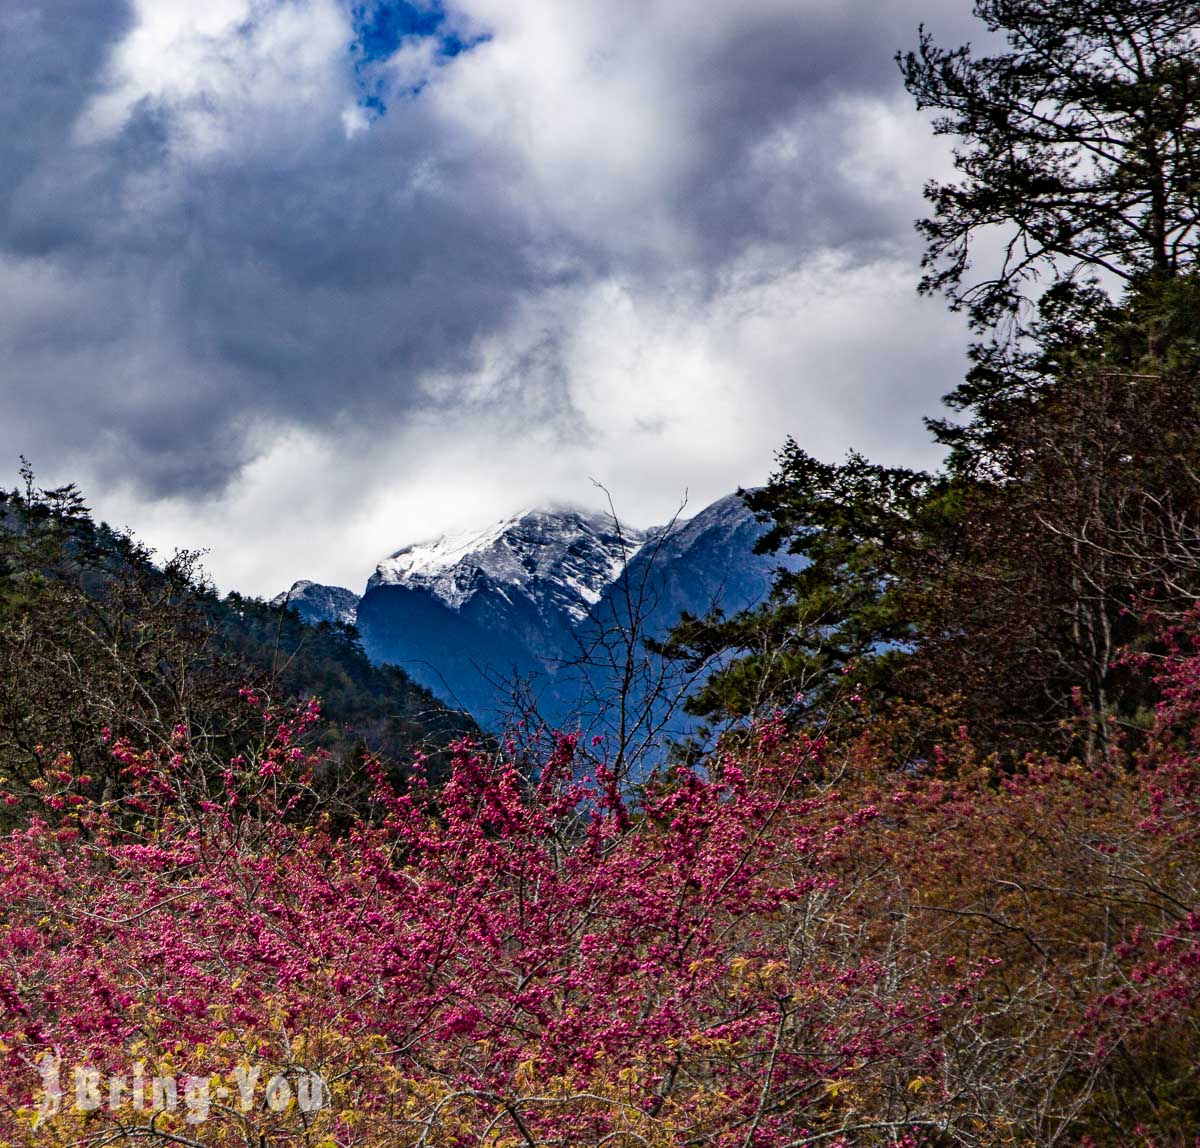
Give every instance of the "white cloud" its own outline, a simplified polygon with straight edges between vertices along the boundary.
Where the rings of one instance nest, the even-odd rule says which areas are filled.
[[[77,125],[78,136],[92,144],[118,135],[140,104],[167,111],[174,119],[174,145],[193,161],[261,138],[265,119],[272,133],[304,123],[304,117],[329,115],[331,103],[346,91],[343,65],[352,31],[345,10],[333,0],[208,0],[198,5],[192,0],[134,0],[134,26],[111,56],[104,89],[85,108]]]
[[[529,360],[539,327],[530,315],[484,351],[479,371],[464,382],[476,401],[411,418],[405,427],[371,434],[264,432],[261,453],[224,497],[202,503],[180,500],[150,506],[133,490],[103,507],[163,548],[204,545],[219,585],[268,595],[301,576],[361,590],[376,561],[401,546],[451,528],[480,525],[522,506],[557,499],[604,506],[592,479],[605,483],[623,517],[641,527],[669,519],[686,495],[689,514],[740,485],[763,482],[785,433],[819,456],[836,460],[852,445],[888,463],[933,464],[919,418],[951,383],[944,365],[956,361],[963,337],[959,322],[913,294],[910,267],[895,262],[858,267],[828,251],[798,271],[760,284],[734,275],[728,292],[706,302],[643,296],[616,281],[597,284],[546,310],[565,324],[563,358],[572,406],[585,419],[578,434],[563,433],[550,419],[530,421],[501,402],[513,362]]]
[[[597,501],[591,476],[611,486],[619,510],[639,525],[669,518],[687,489],[693,511],[734,487],[763,481],[786,434],[831,459],[853,444],[888,461],[930,462],[932,452],[919,422],[961,373],[963,330],[937,303],[915,299],[917,244],[911,231],[925,177],[945,171],[946,153],[899,90],[890,51],[914,39],[917,16],[862,0],[756,0],[720,5],[658,0],[459,0],[454,25],[492,38],[451,61],[436,61],[432,42],[408,45],[382,69],[398,88],[387,116],[373,122],[356,102],[348,5],[328,0],[133,0],[134,22],[112,48],[61,132],[37,104],[29,157],[6,165],[17,131],[0,144],[0,174],[18,172],[11,213],[0,219],[0,344],[9,364],[0,396],[0,448],[28,452],[51,480],[79,478],[102,513],[162,546],[205,546],[220,585],[267,594],[302,576],[360,587],[377,559],[407,541],[549,498]]]

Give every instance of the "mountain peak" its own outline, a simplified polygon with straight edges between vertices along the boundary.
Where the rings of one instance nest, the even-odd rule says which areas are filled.
[[[481,528],[462,530],[403,547],[379,564],[368,589],[391,586],[425,590],[452,610],[463,610],[482,590],[492,590],[506,598],[515,593],[529,599],[541,613],[548,609],[578,621],[584,618],[647,538],[645,532],[617,526],[610,515],[568,505],[530,507]]]
[[[321,585],[308,580],[301,580],[294,583],[289,590],[279,594],[271,600],[270,605],[278,607],[286,606],[300,614],[303,619],[311,624],[323,622],[338,622],[349,625],[355,625],[360,596],[346,588]]]
[[[357,613],[365,650],[373,660],[401,665],[419,681],[497,728],[513,707],[530,705],[553,726],[577,721],[590,696],[598,706],[621,686],[602,663],[632,626],[634,610],[641,633],[662,638],[683,612],[702,615],[715,607],[734,611],[758,603],[770,590],[777,559],[753,553],[764,528],[736,494],[700,509],[695,515],[652,530],[619,528],[609,515],[575,506],[534,506],[485,525],[405,546],[379,564]]]

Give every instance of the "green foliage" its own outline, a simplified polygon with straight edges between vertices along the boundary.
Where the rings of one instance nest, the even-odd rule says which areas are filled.
[[[806,720],[822,720],[852,686],[854,696],[956,708],[981,744],[1014,760],[1035,747],[1093,754],[1120,729],[1137,735],[1154,696],[1128,682],[1120,651],[1148,646],[1156,620],[1179,615],[1200,597],[1200,280],[1183,277],[1169,282],[1148,279],[1118,307],[1097,294],[1063,286],[1044,297],[1032,340],[1015,355],[982,359],[955,400],[972,414],[968,422],[931,424],[951,452],[937,475],[883,467],[852,454],[843,465],[821,463],[789,440],[769,485],[746,497],[770,528],[760,545],[804,557],[803,570],[779,572],[769,603],[734,617],[684,618],[662,650],[715,669],[689,708],[713,721],[752,716],[777,707]]]
[[[888,680],[905,657],[914,635],[912,623],[898,611],[895,595],[903,540],[945,517],[951,502],[935,496],[940,483],[924,472],[879,466],[854,453],[841,466],[819,462],[790,439],[778,456],[778,468],[766,487],[745,495],[748,504],[770,527],[758,545],[759,553],[786,552],[803,560],[799,569],[780,569],[769,603],[731,618],[715,613],[706,618],[684,617],[660,649],[666,655],[686,659],[690,669],[713,663],[716,668],[689,703],[690,712],[715,719],[744,717],[784,708],[819,715],[825,713],[852,670],[855,685],[879,685]]]
[[[980,56],[968,46],[945,50],[922,28],[917,49],[897,56],[906,86],[921,108],[935,111],[935,132],[955,138],[956,182],[930,182],[925,191],[934,213],[918,225],[926,241],[922,290],[945,292],[954,307],[965,307],[981,330],[1017,310],[1038,280],[1069,281],[1101,273],[1131,282],[1149,276],[1165,280],[1194,267],[1200,246],[1200,136],[1194,115],[1200,80],[1195,31],[1200,25],[1200,5],[1186,0],[977,0],[973,11],[990,31],[1005,40],[1007,50]],[[988,234],[1001,241],[1000,265],[981,277],[971,274],[976,245]]]
[[[855,697],[958,713],[982,745],[1013,760],[1036,748],[1098,753],[1121,727],[1134,736],[1142,729],[1154,695],[1129,683],[1120,652],[1150,646],[1156,622],[1183,615],[1200,596],[1200,133],[1200,4],[1153,1],[976,0],[974,13],[1007,47],[991,55],[939,47],[922,28],[917,50],[897,58],[918,107],[935,111],[934,131],[955,138],[958,180],[926,187],[934,214],[917,225],[927,242],[921,290],[942,292],[991,338],[971,348],[972,370],[947,400],[953,416],[927,422],[948,457],[935,475],[885,468],[854,454],[841,466],[815,460],[789,439],[768,487],[747,497],[770,529],[761,546],[805,557],[800,572],[780,571],[769,604],[735,617],[684,618],[662,649],[714,671],[690,708],[710,718],[745,717],[773,707],[821,720],[852,678]],[[1001,237],[999,264],[980,277],[971,263],[983,237]],[[1118,304],[1099,287],[1100,273],[1125,286]]]

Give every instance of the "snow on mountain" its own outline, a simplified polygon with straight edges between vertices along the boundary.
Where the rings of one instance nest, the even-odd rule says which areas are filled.
[[[649,532],[620,528],[610,516],[572,508],[542,508],[528,510],[479,530],[457,532],[404,547],[380,564],[368,584],[368,591],[391,586],[425,590],[453,611],[460,611],[481,592],[489,591],[509,601],[512,594],[524,596],[542,613],[557,613],[576,623],[583,620],[649,537]]]
[[[348,591],[301,582],[291,590],[291,604],[306,620],[352,620],[373,663],[401,665],[416,681],[493,728],[501,728],[520,693],[522,706],[534,695],[539,716],[555,725],[574,721],[584,697],[601,697],[612,688],[603,666],[587,662],[601,638],[629,625],[630,602],[636,602],[643,634],[664,636],[683,612],[703,615],[715,606],[733,612],[759,602],[768,593],[777,564],[790,564],[788,557],[754,554],[754,546],[765,530],[738,495],[731,495],[668,527],[645,530],[621,528],[607,515],[572,507],[553,506],[527,510],[478,529],[455,532],[405,546],[378,564],[361,600]]]
[[[306,621],[312,624],[323,622],[338,622],[349,625],[355,625],[360,596],[345,588],[321,585],[305,580],[294,582],[291,588],[272,599],[270,605],[278,607],[287,606],[297,612]]]

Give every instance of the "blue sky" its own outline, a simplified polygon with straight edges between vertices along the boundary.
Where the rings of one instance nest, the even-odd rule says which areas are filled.
[[[302,576],[360,588],[378,558],[408,541],[546,500],[596,502],[598,478],[630,521],[644,526],[763,479],[787,434],[825,458],[854,446],[885,461],[927,463],[933,458],[921,421],[961,376],[966,333],[940,303],[915,297],[922,184],[949,160],[902,90],[891,56],[914,41],[921,20],[954,43],[978,32],[960,0],[881,5],[875,0],[750,0],[698,7],[693,0],[464,0],[436,4],[318,0],[9,0],[0,6],[0,66],[9,83],[0,108],[0,451],[13,477],[22,452],[49,481],[78,480],[100,513],[162,547],[205,547],[219,585],[265,594]]]
[[[354,38],[350,46],[360,91],[359,104],[375,114],[386,114],[388,102],[397,95],[403,98],[417,96],[424,85],[411,86],[397,93],[389,83],[384,65],[405,45],[420,40],[432,41],[436,46],[436,57],[442,61],[448,61],[486,41],[486,33],[466,38],[454,27],[441,3],[436,2],[418,5],[398,0],[378,0],[374,3],[352,5],[351,14]]]

